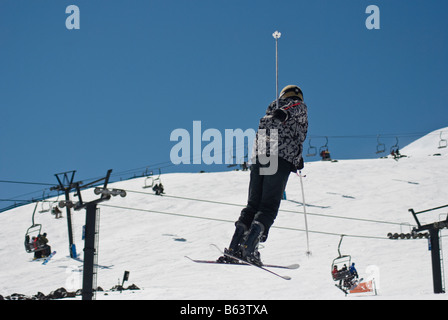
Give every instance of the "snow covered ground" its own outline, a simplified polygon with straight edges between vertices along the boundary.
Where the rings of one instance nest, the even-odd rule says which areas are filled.
[[[448,148],[439,149],[439,131],[447,137],[448,127],[433,132],[402,149],[401,153],[406,156],[397,161],[391,158],[363,160],[340,160],[336,162],[307,162],[303,171],[311,256],[306,255],[307,245],[299,177],[292,173],[286,190],[287,200],[282,201],[280,213],[261,252],[264,263],[286,264],[299,263],[301,267],[297,270],[276,270],[280,273],[291,276],[293,280],[285,281],[257,268],[242,266],[197,264],[186,259],[185,255],[198,259],[217,259],[219,252],[209,244],[214,243],[223,248],[228,245],[234,230],[234,223],[246,201],[249,172],[236,171],[216,173],[175,173],[160,176],[167,194],[157,197],[150,188],[144,189],[145,177],[114,183],[109,186],[127,190],[127,198],[116,197],[100,204],[99,270],[97,284],[106,290],[120,282],[125,270],[130,271],[130,277],[125,286],[135,283],[141,290],[133,291],[97,293],[96,299],[215,300],[378,299],[447,299],[446,294],[433,294],[431,258],[427,240],[391,240],[386,237],[388,233],[410,232],[416,224],[408,209],[419,211],[448,204]],[[57,254],[46,266],[32,260],[32,254],[25,252],[23,243],[26,230],[30,227],[34,204],[30,204],[0,214],[0,223],[2,227],[0,287],[0,295],[6,296],[15,293],[34,295],[39,291],[46,294],[61,287],[74,291],[82,287],[82,262],[69,258],[66,219],[56,219],[49,213],[36,213],[35,222],[41,224]],[[338,256],[337,248],[341,233],[345,234],[340,253],[351,255],[361,277],[368,279],[375,276],[378,295],[369,294],[345,295],[335,287],[330,272],[332,261]],[[76,247],[81,259],[83,251],[82,227],[85,223],[85,210],[72,213]],[[419,216],[423,224],[447,218],[448,208]],[[91,189],[83,192],[84,201],[98,198]],[[446,229],[441,232],[442,248],[448,248]],[[446,262],[448,252],[442,252]]]

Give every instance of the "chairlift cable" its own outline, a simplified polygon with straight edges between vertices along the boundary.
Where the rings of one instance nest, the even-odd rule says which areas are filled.
[[[44,183],[36,182],[30,182],[16,181],[4,180],[0,180],[0,183],[5,183],[22,184],[35,185],[39,185],[54,186],[55,184]]]
[[[308,215],[318,216],[326,218],[330,218],[351,220],[364,222],[371,223],[377,223],[397,225],[401,225],[403,223],[397,222],[386,221],[380,220],[367,219],[361,218],[347,217],[341,216],[307,212]],[[202,199],[164,194],[163,197],[168,198],[184,200],[201,202],[239,207],[245,207],[245,205],[221,201]],[[146,195],[155,196],[155,194],[141,191],[129,190],[125,190],[126,192],[142,194]],[[297,213],[302,214],[305,212],[299,212],[295,210],[283,209],[279,209],[280,212]]]
[[[199,219],[213,221],[223,222],[234,223],[234,220],[230,220],[218,218],[196,216],[188,214],[177,213],[173,212],[168,212],[155,210],[134,208],[130,207],[113,205],[101,203],[97,206],[109,207],[124,210],[129,210],[143,212],[153,213],[167,215],[178,216],[182,217]],[[369,239],[386,240],[390,241],[390,239],[386,237],[372,236],[362,235],[348,234],[344,234],[345,237],[362,238]],[[340,236],[343,234],[339,233],[330,232],[322,231],[310,230],[307,232],[312,233],[335,236]],[[293,231],[306,232],[306,230],[297,228],[278,226],[272,226],[272,228],[279,229],[288,230]]]
[[[326,137],[334,139],[357,138],[375,139],[377,138],[379,134],[374,134],[376,135],[371,134],[349,135],[311,135],[311,134],[307,136],[311,139],[320,138],[326,138]],[[392,133],[380,134],[382,138],[409,137],[414,137],[419,136],[430,135],[431,133],[423,132],[418,132],[414,133]],[[434,135],[439,134],[437,133],[433,133],[431,134]]]
[[[28,200],[22,199],[0,199],[1,202],[20,202],[31,203],[35,201],[31,200],[27,199]]]

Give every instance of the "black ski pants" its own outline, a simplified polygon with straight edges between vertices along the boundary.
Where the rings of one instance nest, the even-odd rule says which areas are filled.
[[[295,171],[295,167],[289,162],[281,158],[278,158],[278,170],[273,175],[260,175],[260,168],[266,167],[257,162],[251,165],[250,181],[249,186],[248,202],[246,207],[242,210],[238,221],[244,223],[247,227],[249,229],[253,221],[257,221],[263,224],[265,228],[261,241],[262,242],[266,241],[270,227],[271,227],[277,215],[281,200],[283,194],[291,171]]]

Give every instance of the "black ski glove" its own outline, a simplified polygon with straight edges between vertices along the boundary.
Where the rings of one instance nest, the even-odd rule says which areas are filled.
[[[286,121],[287,120],[289,116],[288,112],[280,108],[273,111],[272,117],[282,122]]]
[[[301,170],[304,168],[304,162],[303,157],[301,157],[298,168],[296,169]]]

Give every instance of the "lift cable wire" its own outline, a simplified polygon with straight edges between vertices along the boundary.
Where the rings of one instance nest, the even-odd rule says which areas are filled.
[[[318,216],[328,218],[342,219],[358,221],[373,223],[377,223],[397,225],[403,225],[403,223],[386,221],[380,220],[367,219],[341,216],[307,212],[308,215]],[[201,199],[186,197],[179,196],[169,195],[164,194],[162,197],[185,200],[210,203],[215,204],[226,205],[240,207],[244,208],[245,205],[226,202],[210,200]],[[127,192],[147,195],[156,196],[155,194],[141,191],[129,190],[124,190]],[[293,210],[283,209],[279,209],[279,211],[284,212],[304,214],[304,212],[297,211]]]
[[[203,217],[186,214],[177,213],[160,211],[154,210],[133,208],[131,207],[119,206],[107,204],[99,204],[99,206],[107,207],[125,210],[130,210],[144,212],[161,214],[191,218],[206,220],[216,221],[221,222],[233,223],[236,221],[231,220],[223,219],[208,217]],[[344,233],[344,236],[348,237],[361,238],[371,239],[386,240],[391,240],[389,238],[385,237],[372,236],[360,235],[350,235]],[[304,232],[307,230],[297,228],[277,226],[272,226],[272,228],[287,230]],[[310,230],[307,232],[312,233],[330,235],[336,236],[340,236],[343,234],[333,233],[332,232],[316,231]]]
[[[142,176],[149,171],[153,170],[162,169],[173,167],[178,165],[172,163],[171,159],[170,161],[166,161],[153,164],[141,167],[122,171],[111,174],[111,177],[120,177],[126,174],[132,174]],[[225,156],[229,154],[233,155],[241,151],[241,150],[246,151],[246,146],[240,146],[239,148],[236,146],[233,148],[230,147],[225,150],[217,151],[215,156],[221,155],[219,156]],[[196,161],[200,161],[202,158],[202,153],[200,154],[192,154],[189,159],[191,164],[195,164]],[[90,179],[85,179],[84,181],[96,180],[98,178],[92,178]],[[223,164],[227,164],[224,160]],[[235,164],[240,164],[239,162]]]
[[[0,183],[7,183],[20,184],[35,185],[39,185],[54,186],[55,184],[44,183],[36,182],[26,182],[16,181],[4,180],[0,180]]]
[[[402,137],[400,138],[409,137],[420,137],[428,135],[436,136],[434,135],[440,135],[440,132],[432,133],[416,132],[414,133],[396,133],[378,134],[372,135],[374,134],[356,135],[308,135],[308,138],[314,139],[321,138],[343,139],[360,138],[373,139],[377,139],[378,135],[379,135],[383,138],[389,138]]]
[[[27,199],[0,199],[1,202],[18,202],[31,203],[35,202],[35,201]]]

